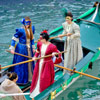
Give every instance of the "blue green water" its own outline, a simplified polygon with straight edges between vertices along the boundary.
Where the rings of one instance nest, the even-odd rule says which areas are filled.
[[[0,0],[0,63],[2,66],[6,66],[7,64],[11,62],[13,56],[5,51],[7,49],[8,49],[11,42],[11,39],[14,33],[15,33],[15,29],[21,27],[21,25],[20,21],[23,17],[28,16],[32,19],[33,26],[34,24],[35,26],[36,31],[35,34],[35,39],[36,41],[39,37],[40,32],[44,29],[48,29],[49,31],[49,32],[55,28],[61,26],[61,24],[64,22],[64,18],[62,17],[61,10],[62,8],[66,8],[73,13],[74,17],[75,18],[76,18],[85,12],[92,7],[95,1],[96,0]],[[99,89],[100,84],[98,81],[89,79],[85,77],[83,77],[80,79],[64,92],[56,99],[63,100],[97,100],[95,96],[99,96],[100,88]],[[95,61],[94,67],[98,67],[100,64],[100,60],[96,60],[98,61]],[[95,75],[98,76],[99,74]],[[92,74],[94,74],[93,72]],[[92,98],[94,99],[91,99]]]

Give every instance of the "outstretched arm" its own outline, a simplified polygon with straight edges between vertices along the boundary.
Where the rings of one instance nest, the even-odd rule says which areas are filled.
[[[19,38],[21,34],[20,29],[16,29],[16,32],[12,38],[11,45],[9,49],[12,51],[10,52],[14,54],[15,47],[15,43],[20,40],[19,39]]]

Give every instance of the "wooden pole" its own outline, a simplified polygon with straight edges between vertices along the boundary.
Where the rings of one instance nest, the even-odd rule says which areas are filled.
[[[84,73],[74,70],[74,72],[73,70],[65,67],[54,64],[54,66],[60,68],[70,71],[72,71],[75,73],[77,73],[91,78],[95,79],[100,80],[100,78],[94,76]]]
[[[51,37],[50,39],[60,38],[58,37],[60,36],[54,36],[56,37]],[[67,36],[67,34],[63,34],[62,36],[61,34],[61,37]]]
[[[8,68],[18,65],[30,62],[34,61],[32,60],[33,59],[29,60],[17,63],[10,65],[2,67],[0,68],[3,69]],[[52,56],[52,54],[49,55],[37,58],[34,60],[37,60],[45,58]],[[57,55],[67,52],[68,51],[63,51],[61,52],[54,54]]]
[[[98,23],[90,21],[83,19],[78,19],[80,20],[91,23],[95,24],[100,25],[100,23]]]
[[[14,52],[14,54],[22,56],[27,58],[31,59],[33,58],[28,56],[18,53]],[[5,50],[10,53],[11,53],[10,50]]]
[[[58,37],[60,36],[56,36],[54,37],[49,38],[51,39],[60,38]],[[67,35],[67,34],[65,34],[60,37],[68,36]],[[37,42],[36,40],[35,43],[36,43],[41,40],[39,38]]]

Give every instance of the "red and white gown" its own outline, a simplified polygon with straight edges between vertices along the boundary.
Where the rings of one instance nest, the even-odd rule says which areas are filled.
[[[30,97],[33,98],[39,94],[39,93],[43,91],[47,88],[54,83],[54,75],[55,77],[54,69],[54,65],[52,60],[52,56],[48,57],[43,59],[41,59],[36,62],[35,69],[34,69],[32,81],[31,85],[30,94],[31,92]],[[37,47],[37,51],[39,51],[35,53],[35,57],[41,56],[40,57],[52,54],[53,52],[57,52],[57,53],[59,52],[56,47],[56,46],[51,43],[47,45],[45,44],[40,43],[42,42],[38,42]],[[61,57],[61,55],[58,56]]]

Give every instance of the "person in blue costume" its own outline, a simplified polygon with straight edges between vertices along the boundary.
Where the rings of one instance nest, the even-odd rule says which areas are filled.
[[[35,27],[33,26],[32,25],[31,19],[29,17],[25,17],[21,22],[23,25],[23,27],[18,29],[16,29],[16,32],[12,38],[12,40],[10,48],[9,48],[12,54],[14,54],[14,58],[13,59],[13,64],[16,63],[17,63],[28,60],[28,58],[20,56],[13,53],[15,52],[25,55],[32,57],[33,57],[33,53],[35,52],[34,39],[34,35],[33,35],[35,32]],[[30,63],[20,64],[22,65],[17,65],[13,67],[9,70],[11,70],[11,72],[13,72],[17,73],[18,77],[19,77],[17,83],[18,84],[26,84],[30,81],[32,80],[32,73],[34,69],[34,62],[28,62]],[[18,42],[16,46],[15,45],[16,42]]]

